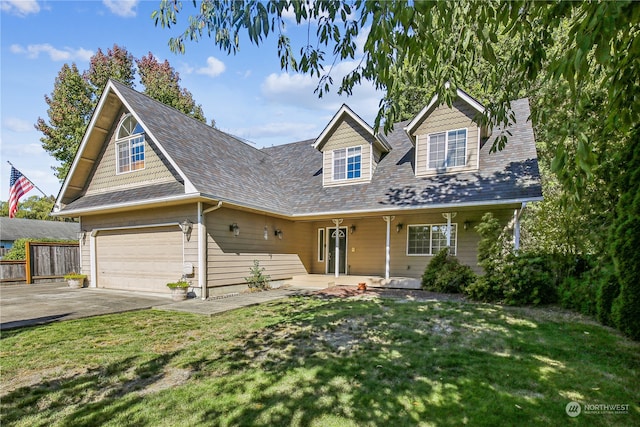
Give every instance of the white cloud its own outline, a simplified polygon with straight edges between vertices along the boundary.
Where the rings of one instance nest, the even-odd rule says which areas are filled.
[[[18,44],[14,44],[9,47],[12,53],[25,55],[30,59],[37,59],[41,53],[46,54],[54,61],[67,61],[74,60],[89,61],[94,52],[83,48],[73,49],[66,46],[63,50],[56,48],[49,44],[34,44],[24,47]]]
[[[136,7],[140,0],[103,0],[103,4],[115,15],[127,18],[136,17]]]
[[[207,66],[197,69],[195,73],[206,75],[211,77],[215,77],[221,74],[225,71],[226,67],[224,63],[216,58],[212,56],[207,58]]]
[[[261,94],[268,103],[284,105],[294,108],[329,112],[334,114],[344,102],[371,125],[378,110],[379,101],[383,96],[382,92],[376,90],[373,83],[363,80],[361,84],[354,88],[353,95],[349,97],[345,95],[341,96],[337,94],[342,78],[357,66],[357,61],[345,61],[335,65],[331,71],[334,83],[329,92],[324,94],[321,99],[315,91],[319,80],[308,75],[283,73],[277,74],[270,74],[261,85]]]
[[[5,117],[2,123],[4,128],[10,131],[24,133],[22,132],[27,132],[34,131],[33,123],[31,123],[25,120],[13,117]]]
[[[40,6],[37,0],[2,0],[0,3],[0,7],[2,11],[22,17],[23,17],[29,14],[34,14],[40,12]]]

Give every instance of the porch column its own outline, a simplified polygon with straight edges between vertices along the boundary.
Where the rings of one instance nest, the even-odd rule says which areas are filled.
[[[383,219],[386,223],[386,242],[385,265],[385,279],[389,281],[390,275],[390,223],[396,218],[393,216],[383,216]]]
[[[447,230],[446,237],[447,247],[451,249],[451,220],[453,217],[454,219],[457,214],[456,212],[450,213],[452,212],[447,212],[449,213],[444,213],[442,214],[445,219],[447,219]]]
[[[339,226],[343,221],[343,219],[332,219],[332,221],[335,225],[335,238],[334,269],[334,273],[336,278],[340,277],[339,276],[340,253],[339,248],[339,236],[340,230]]]

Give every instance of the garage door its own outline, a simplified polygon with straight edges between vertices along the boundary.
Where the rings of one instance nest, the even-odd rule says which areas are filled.
[[[132,230],[102,231],[96,236],[96,249],[97,281],[98,287],[158,292],[168,292],[167,282],[179,279],[182,273],[182,241],[183,235],[178,226]]]

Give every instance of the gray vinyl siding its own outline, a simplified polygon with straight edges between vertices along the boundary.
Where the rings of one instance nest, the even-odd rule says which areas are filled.
[[[296,275],[306,274],[310,267],[313,245],[316,238],[309,223],[299,223],[251,213],[223,208],[207,215],[206,219],[208,244],[208,286],[214,294],[231,285],[244,285],[255,260],[260,261],[260,266],[265,268],[264,274],[269,275],[272,281],[290,278]],[[229,230],[229,226],[234,223],[238,224],[240,232],[237,237]],[[282,241],[274,235],[276,228],[283,231]],[[268,240],[264,239],[264,226],[267,226]]]
[[[153,149],[153,143],[148,135],[145,135],[145,164],[144,169],[125,173],[117,174],[117,163],[115,131],[118,121],[116,121],[113,129],[109,136],[109,142],[99,158],[93,177],[90,182],[86,194],[90,195],[102,192],[145,185],[151,183],[155,184],[176,181],[170,170],[166,167],[159,154],[160,152]]]
[[[416,176],[428,176],[443,173],[469,171],[478,169],[478,160],[479,146],[478,142],[479,128],[477,124],[472,121],[477,111],[463,101],[458,99],[453,104],[451,109],[445,104],[434,109],[425,119],[413,134],[416,138]],[[427,160],[428,138],[429,134],[444,132],[458,129],[467,129],[466,156],[466,163],[464,167],[456,167],[443,171],[436,170],[427,168]]]

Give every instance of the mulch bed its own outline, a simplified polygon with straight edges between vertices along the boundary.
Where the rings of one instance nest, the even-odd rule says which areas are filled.
[[[358,290],[358,286],[344,285],[338,285],[317,291],[314,294],[321,297],[330,298],[360,298],[365,297],[369,298],[373,297],[390,298],[394,298],[419,301],[427,301],[431,300],[442,301],[466,301],[465,296],[457,294],[445,294],[419,290],[395,289],[367,287],[367,290]]]

